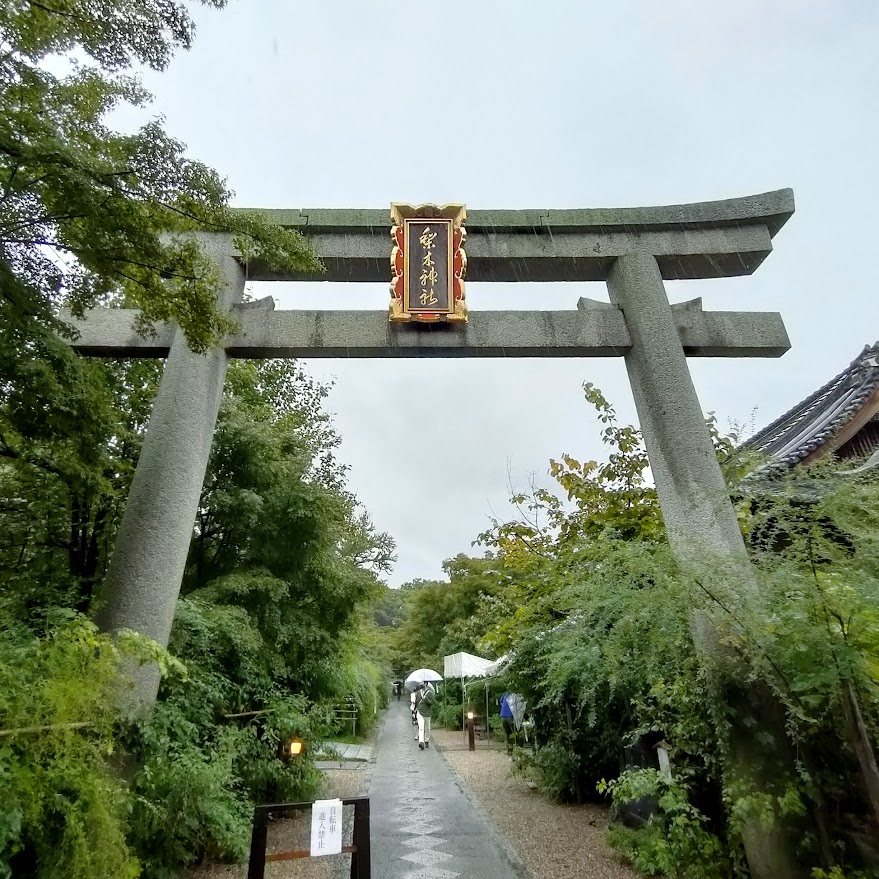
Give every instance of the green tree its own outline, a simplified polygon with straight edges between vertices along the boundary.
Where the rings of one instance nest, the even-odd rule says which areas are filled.
[[[374,622],[379,628],[396,629],[402,623],[403,614],[404,593],[402,589],[395,589],[385,586],[374,604]]]
[[[524,695],[533,712],[539,748],[521,762],[549,794],[565,799],[609,791],[618,809],[648,797],[656,805],[652,821],[639,832],[616,828],[614,841],[646,872],[696,879],[747,874],[742,838],[747,826],[784,823],[795,831],[800,864],[820,875],[863,875],[875,853],[877,771],[874,757],[879,726],[877,607],[879,588],[876,533],[879,498],[876,481],[844,482],[831,469],[811,468],[748,495],[740,479],[752,466],[710,420],[716,449],[735,499],[760,586],[759,598],[746,605],[729,600],[711,577],[696,578],[680,569],[667,544],[656,495],[646,477],[647,460],[638,430],[618,424],[611,406],[595,388],[586,384],[587,399],[598,412],[609,453],[606,461],[581,463],[566,455],[550,468],[568,495],[568,503],[541,489],[512,498],[518,515],[480,536],[495,556],[475,608],[456,610],[439,585],[429,600],[414,602],[401,630],[410,645],[439,645],[451,632],[483,630],[471,643],[512,655],[503,682]],[[713,614],[740,675],[736,702],[696,650],[690,628],[693,611]],[[663,737],[673,750],[671,780],[653,766],[651,746]],[[743,725],[756,731],[748,758],[758,771],[742,777],[742,746],[732,732]]]
[[[136,802],[134,843],[155,876],[205,852],[236,860],[245,854],[252,802],[279,798],[308,798],[317,792],[318,777],[309,758],[282,763],[277,749],[293,735],[308,739],[310,755],[331,728],[331,705],[350,697],[358,704],[362,724],[371,720],[384,697],[388,672],[382,657],[371,650],[370,603],[379,590],[378,578],[393,563],[393,540],[378,532],[343,487],[343,472],[331,455],[338,441],[320,407],[327,389],[307,378],[295,362],[233,364],[218,425],[170,645],[171,651],[185,663],[189,675],[164,680],[152,721],[140,729],[132,744],[143,760],[135,779]],[[173,815],[182,809],[193,816],[188,823],[175,823]]]
[[[160,364],[104,364],[76,357],[62,337],[70,334],[58,314],[63,305],[77,314],[96,304],[123,304],[139,307],[145,330],[150,321],[176,320],[194,350],[204,350],[232,326],[213,306],[219,277],[190,231],[222,231],[231,234],[243,256],[301,270],[320,269],[301,236],[227,207],[231,194],[219,174],[186,156],[183,147],[154,120],[130,135],[113,132],[105,122],[108,112],[123,101],[144,107],[150,97],[126,71],[141,64],[161,71],[176,49],[190,46],[195,30],[186,4],[172,0],[50,0],[21,0],[0,7],[0,467],[0,477],[11,486],[0,509],[6,528],[0,529],[0,555],[6,578],[17,581],[19,610],[27,612],[47,590],[65,594],[64,603],[86,609],[112,543],[115,508],[126,492]],[[32,504],[45,502],[44,515],[36,515]],[[223,0],[208,0],[207,5],[222,8]]]
[[[403,585],[403,622],[391,637],[403,671],[425,666],[441,669],[444,656],[463,651],[474,653],[479,651],[486,624],[486,615],[480,613],[499,591],[503,580],[499,561],[490,554],[481,559],[460,555],[444,562],[443,569],[449,581],[414,581]],[[496,614],[493,608],[485,612],[490,620]]]
[[[102,362],[69,357],[62,381],[39,361],[28,365],[20,358],[24,379],[9,382],[0,402],[0,605],[8,615],[39,628],[48,608],[61,606],[88,613],[95,588],[103,576],[115,536],[116,527],[135,466],[149,411],[162,366],[154,361]],[[49,409],[37,412],[50,397]]]
[[[137,859],[145,877],[167,877],[205,853],[233,861],[245,855],[252,803],[274,797],[307,797],[316,793],[319,779],[310,756],[286,764],[277,757],[281,743],[296,735],[314,745],[332,730],[331,704],[353,697],[361,710],[361,724],[368,724],[385,697],[389,660],[373,629],[371,601],[395,558],[393,540],[376,529],[344,485],[344,468],[334,460],[338,439],[322,407],[327,388],[309,379],[295,362],[235,363],[231,368],[170,646],[187,670],[165,676],[158,704],[149,722],[117,725],[107,675],[117,673],[117,652],[75,609],[88,606],[86,579],[70,573],[71,546],[63,543],[77,484],[21,461],[11,460],[0,475],[5,519],[28,539],[24,550],[7,545],[0,575],[0,681],[5,681],[0,728],[28,726],[27,718],[53,727],[43,737],[24,732],[0,747],[0,777],[15,780],[15,794],[0,811],[0,859],[36,875],[51,875],[56,853],[71,852],[64,874],[122,876]],[[139,445],[156,374],[135,363],[105,365],[102,392],[127,406],[97,439],[107,473],[106,497],[112,501],[99,544],[110,543]],[[105,760],[113,748],[134,754],[138,768],[127,789],[114,780]],[[91,850],[113,850],[119,858],[96,865],[85,857]],[[63,792],[77,808],[49,808]],[[65,436],[59,432],[45,447],[62,450]],[[22,767],[45,765],[46,771],[26,773]],[[46,758],[59,747],[64,760]],[[72,642],[81,649],[59,648]]]
[[[35,332],[54,325],[53,307],[62,300],[77,313],[111,295],[141,308],[145,320],[175,320],[184,330],[193,350],[203,350],[230,327],[213,306],[219,276],[194,239],[179,235],[199,229],[230,232],[245,259],[260,257],[280,267],[314,270],[320,265],[299,235],[264,222],[259,216],[229,210],[229,191],[217,173],[184,155],[182,144],[169,137],[155,120],[129,136],[115,133],[104,124],[105,114],[122,101],[143,107],[150,97],[126,71],[136,65],[165,69],[175,49],[189,47],[195,31],[185,3],[148,0],[125,3],[114,0],[25,0],[4,5],[0,13],[0,269],[3,282],[3,324],[10,320]],[[223,7],[223,0],[205,0],[205,5]],[[60,67],[68,71],[58,76],[50,71]]]
[[[219,278],[192,231],[229,233],[243,258],[299,271],[321,269],[300,236],[228,207],[231,194],[218,174],[187,156],[156,120],[129,135],[109,130],[106,115],[122,101],[144,107],[150,98],[128,72],[141,64],[159,70],[194,37],[189,4],[170,0],[20,0],[0,8],[0,726],[7,733],[0,742],[0,875],[167,878],[206,853],[233,860],[244,855],[252,802],[270,796],[309,797],[319,781],[310,756],[286,764],[278,758],[280,745],[293,734],[315,743],[330,730],[329,703],[352,694],[373,713],[385,672],[369,626],[370,600],[393,560],[393,540],[377,531],[345,486],[345,469],[334,460],[338,439],[321,407],[326,392],[292,363],[236,364],[232,368],[171,645],[187,665],[137,638],[113,644],[88,622],[94,592],[103,577],[161,370],[161,363],[84,360],[69,349],[60,308],[79,314],[93,305],[139,307],[144,332],[152,321],[176,320],[194,351],[205,350],[233,327],[213,306]],[[165,670],[161,700],[149,722],[130,723],[113,709],[120,665],[125,656],[153,657]],[[124,752],[137,770],[123,785],[109,763]]]
[[[335,640],[356,622],[359,607],[370,602],[379,592],[378,576],[388,572],[395,558],[393,539],[377,531],[351,495],[339,488],[344,472],[333,462],[332,451],[337,442],[320,407],[327,389],[309,380],[294,363],[233,364],[216,434],[182,592],[184,601],[189,607],[236,608],[245,612],[266,648],[262,673],[250,668],[237,678],[241,686],[251,689],[250,704],[269,694],[256,695],[257,681],[268,680],[314,699],[335,692],[326,680],[332,676]]]

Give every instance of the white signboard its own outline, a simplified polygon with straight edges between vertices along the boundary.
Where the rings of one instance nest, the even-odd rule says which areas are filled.
[[[314,802],[312,810],[311,839],[310,854],[314,856],[337,854],[341,853],[342,847],[342,799],[332,799],[330,800],[318,800]]]

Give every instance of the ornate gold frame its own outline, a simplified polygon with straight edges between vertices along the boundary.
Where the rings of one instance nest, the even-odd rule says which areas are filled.
[[[466,240],[466,207],[462,204],[435,205],[431,204],[414,205],[403,203],[392,203],[390,214],[392,225],[390,233],[393,244],[390,259],[392,278],[390,289],[389,322],[466,322],[468,318],[465,297],[466,253],[463,246]],[[455,310],[451,312],[409,312],[408,307],[408,298],[405,294],[408,263],[406,251],[405,230],[407,220],[420,220],[433,219],[450,221],[450,262],[449,273],[452,289],[451,294]]]

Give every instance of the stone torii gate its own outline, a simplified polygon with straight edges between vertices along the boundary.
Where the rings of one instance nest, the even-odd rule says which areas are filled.
[[[136,311],[97,309],[73,324],[80,335],[73,346],[84,355],[102,357],[168,357],[105,581],[106,606],[101,623],[110,631],[131,628],[167,646],[215,428],[229,358],[530,357],[624,357],[670,543],[681,558],[703,553],[736,566],[747,563],[745,549],[686,362],[686,357],[779,357],[791,346],[778,313],[705,312],[699,299],[673,306],[668,301],[663,281],[750,275],[772,251],[772,238],[794,212],[793,192],[786,189],[744,198],[675,206],[621,209],[470,211],[467,224],[468,279],[473,282],[606,281],[611,303],[582,299],[572,311],[472,312],[466,325],[390,325],[386,311],[275,311],[272,299],[241,303],[246,276],[227,235],[207,234],[201,237],[226,279],[217,306],[237,318],[239,331],[205,356],[192,353],[178,327],[162,324],[153,339],[135,333]],[[267,218],[305,234],[328,269],[322,276],[275,273],[257,263],[246,266],[249,280],[389,281],[388,211],[378,210],[265,210]],[[144,670],[136,683],[135,700],[148,705],[156,698],[158,675]]]

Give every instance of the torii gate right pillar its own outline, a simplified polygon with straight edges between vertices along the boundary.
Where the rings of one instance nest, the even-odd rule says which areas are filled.
[[[691,376],[657,260],[651,253],[631,253],[617,258],[606,278],[611,302],[623,311],[631,342],[625,362],[670,545],[683,570],[709,583],[712,592],[741,602],[756,593],[757,583]],[[764,705],[762,720],[771,727],[768,731],[775,740],[775,752],[770,754],[741,717],[753,708],[754,697],[738,689],[735,663],[713,613],[694,613],[692,634],[706,660],[719,664],[728,680],[724,695],[736,715],[730,733],[733,770],[745,785],[780,768],[776,760],[786,747],[783,715]],[[797,873],[783,826],[764,827],[754,820],[745,822],[742,831],[750,872],[757,879],[792,879]]]
[[[608,274],[607,285],[611,302],[622,310],[632,343],[624,358],[669,540],[678,558],[690,558],[696,553],[727,559],[734,564],[748,564],[745,547],[692,379],[656,258],[648,252],[618,257]]]

